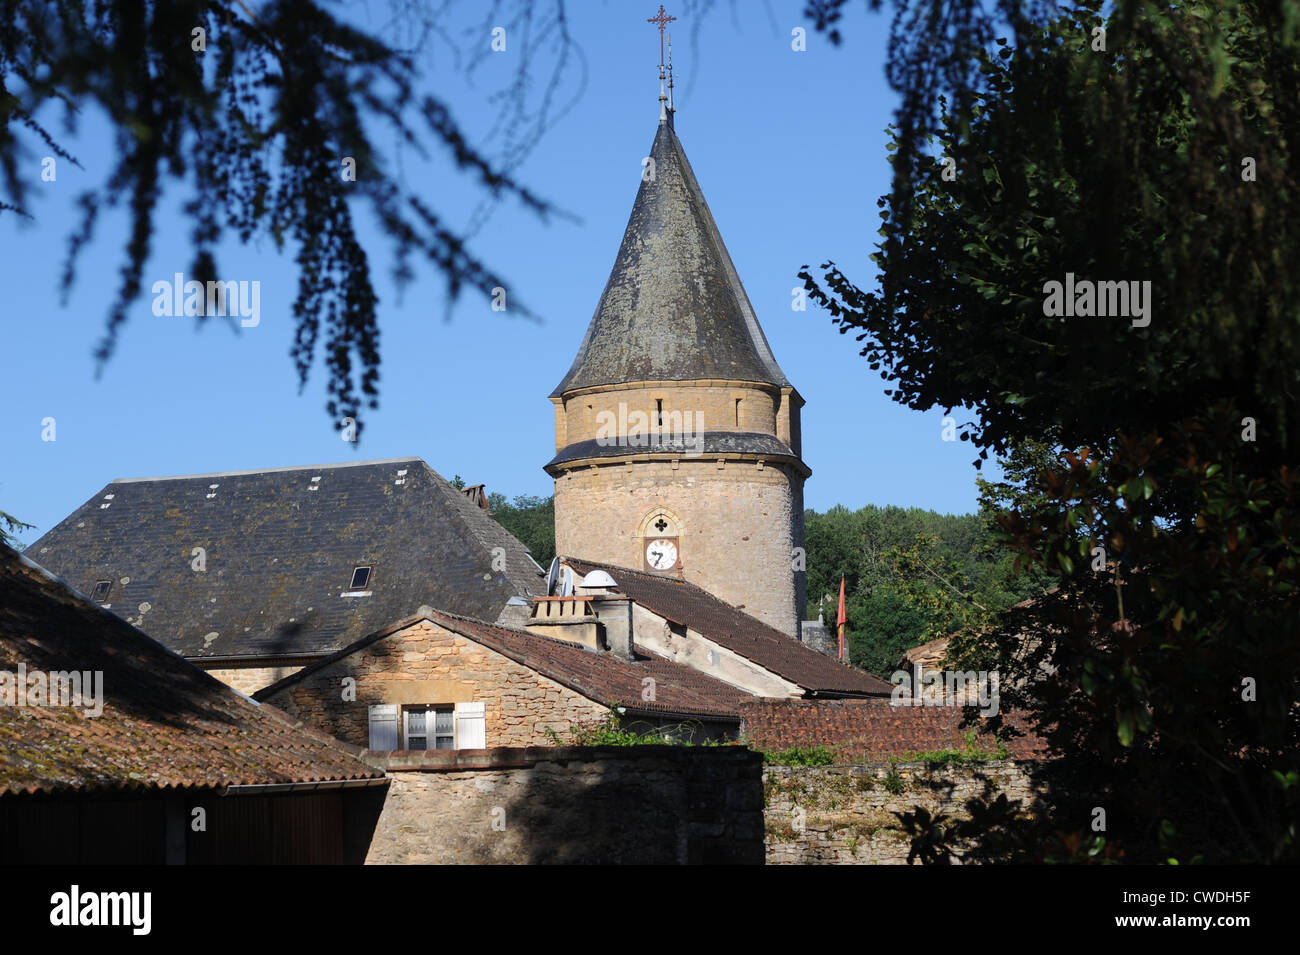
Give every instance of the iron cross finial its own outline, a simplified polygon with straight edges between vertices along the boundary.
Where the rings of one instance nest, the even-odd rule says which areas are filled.
[[[647,22],[653,23],[657,23],[661,37],[661,58],[660,67],[664,68],[664,31],[667,23],[675,21],[676,17],[666,15],[663,5],[661,3],[657,17],[652,18],[648,18]]]

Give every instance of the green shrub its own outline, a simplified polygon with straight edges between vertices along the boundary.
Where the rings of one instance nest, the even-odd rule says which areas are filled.
[[[893,765],[883,781],[883,788],[888,792],[895,795],[902,793],[906,787],[905,783],[901,775]]]
[[[765,762],[772,765],[809,766],[832,765],[835,761],[835,756],[831,749],[824,746],[819,745],[811,747],[791,747],[780,751],[763,753]]]

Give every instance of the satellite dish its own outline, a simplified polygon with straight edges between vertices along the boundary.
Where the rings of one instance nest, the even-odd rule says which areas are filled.
[[[574,586],[573,571],[568,567],[564,567],[563,572],[561,586],[560,596],[566,597],[573,596],[574,592]]]
[[[555,595],[555,587],[559,572],[559,563],[558,556],[555,556],[550,564],[546,579],[546,595],[551,596]]]
[[[615,581],[606,571],[597,569],[590,572],[581,581],[580,586],[584,588],[613,588],[617,586]]]

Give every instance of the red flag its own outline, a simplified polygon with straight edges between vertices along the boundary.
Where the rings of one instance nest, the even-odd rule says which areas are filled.
[[[844,658],[844,629],[846,622],[845,599],[845,582],[842,575],[837,618],[837,624],[839,639],[839,658],[842,662]]]

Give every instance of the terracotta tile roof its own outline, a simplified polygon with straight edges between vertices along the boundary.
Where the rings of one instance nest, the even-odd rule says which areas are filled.
[[[960,726],[963,713],[959,707],[893,707],[888,700],[833,700],[821,701],[752,699],[742,704],[742,732],[751,747],[770,752],[796,747],[827,746],[833,750],[839,763],[873,762],[906,754],[964,748],[967,728]],[[1009,758],[1042,758],[1046,752],[1046,742],[1034,733],[1020,713],[1005,714],[1005,723],[1026,735],[1005,739]],[[998,741],[976,726],[975,744],[985,751],[996,750]]]
[[[435,611],[432,616],[435,622],[493,649],[603,705],[622,705],[633,711],[645,710],[693,715],[738,716],[740,702],[752,698],[748,693],[684,665],[648,655],[633,662],[547,637]],[[656,701],[641,700],[646,676],[655,679]]]
[[[634,662],[547,637],[423,607],[419,614],[389,626],[255,693],[254,699],[266,699],[316,671],[422,620],[430,621],[489,648],[604,706],[621,705],[634,712],[647,712],[737,720],[741,701],[752,698],[748,693],[691,668],[644,653]],[[654,678],[656,701],[642,701],[645,677]]]
[[[620,591],[650,611],[675,623],[687,626],[720,645],[813,693],[842,693],[864,695],[887,695],[893,690],[891,685],[866,672],[833,659],[728,604],[697,586],[679,579],[581,559],[561,557],[581,575],[600,568],[613,575]]]
[[[382,773],[358,759],[330,737],[297,725],[277,709],[253,703],[109,612],[97,606],[7,546],[0,544],[0,671],[16,675],[20,672],[102,671],[102,714],[93,717],[71,707],[43,705],[0,705],[0,793],[109,788],[218,787],[237,785],[382,779]]]

